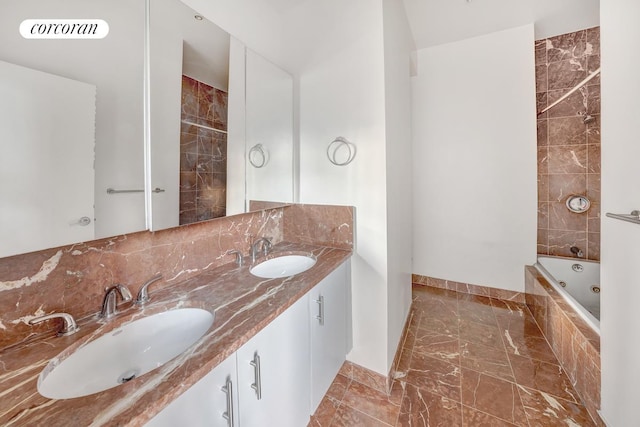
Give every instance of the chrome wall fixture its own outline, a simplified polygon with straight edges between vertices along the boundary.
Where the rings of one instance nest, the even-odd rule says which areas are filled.
[[[146,191],[144,189],[138,190],[118,190],[111,188],[106,189],[107,194],[131,193],[137,193]],[[157,187],[151,191],[154,193],[158,193],[165,192],[165,190]]]
[[[591,204],[590,200],[586,196],[576,195],[570,195],[566,200],[566,206],[571,212],[578,213],[585,213],[590,208]]]
[[[624,221],[633,223],[640,224],[640,210],[634,210],[629,214],[620,214],[606,213],[607,217]]]
[[[248,159],[252,166],[256,168],[261,168],[265,166],[268,160],[268,154],[265,150],[262,144],[256,144],[249,150],[248,155]]]
[[[356,148],[355,144],[354,144],[343,137],[339,136],[330,143],[327,148],[327,157],[331,163],[337,166],[344,166],[352,162],[356,155]],[[343,161],[338,160],[338,153],[346,148],[347,152],[346,159],[341,160]]]

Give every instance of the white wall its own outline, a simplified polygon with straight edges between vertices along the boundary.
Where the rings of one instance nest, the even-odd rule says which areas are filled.
[[[408,165],[411,158],[411,54],[414,49],[413,41],[402,2],[391,0],[383,0],[384,45],[386,155],[387,172],[386,181],[387,207],[387,304],[388,328],[387,363],[392,363],[412,301],[411,288],[412,258],[412,178],[411,169]]]
[[[640,81],[637,70],[640,65],[640,56],[631,53],[640,37],[640,28],[637,24],[637,19],[640,14],[640,3],[629,0],[613,0],[601,3],[601,48],[603,60],[601,81],[602,117],[602,211],[603,215],[601,227],[601,312],[602,414],[611,427],[638,426],[638,404],[640,400],[640,342],[637,338],[640,327],[640,313],[638,306],[640,295],[640,226],[604,217],[605,212],[626,214],[635,209],[640,209],[640,199],[637,188],[640,175],[638,164],[640,157],[640,129],[637,124],[640,113]]]
[[[599,22],[599,10],[600,0],[521,0],[517,1],[507,0],[461,0],[457,1],[435,0],[403,0],[408,13],[416,43],[419,49],[474,37],[524,25],[535,22],[535,38],[540,39],[596,26]]]
[[[523,265],[534,263],[536,258],[536,230],[537,220],[535,90],[533,25],[529,25],[418,51],[418,74],[413,83],[413,183],[414,273],[439,278],[524,292]]]
[[[352,205],[356,207],[356,250],[352,260],[353,348],[349,360],[385,375],[389,370],[406,315],[410,292],[410,198],[407,191],[399,195],[402,180],[408,178],[409,148],[408,99],[406,53],[408,40],[399,2],[391,0],[383,7],[384,0],[327,0],[319,2],[280,1],[267,11],[262,1],[228,2],[217,0],[184,0],[192,7],[211,19],[249,47],[295,76],[295,91],[299,105],[299,119],[293,126],[299,128],[299,202]],[[343,167],[334,166],[327,159],[326,146],[338,136],[344,136],[357,146],[357,155],[352,163]],[[388,217],[402,222],[389,226]],[[394,148],[394,154],[388,158],[388,148]],[[387,191],[387,185],[392,186],[394,193]],[[391,127],[387,132],[386,119]]]
[[[305,203],[321,203],[351,205],[356,206],[356,230],[357,244],[352,261],[353,336],[353,349],[348,358],[354,362],[383,374],[387,373],[387,243],[384,70],[382,22],[382,7],[372,7],[371,1],[357,0],[346,3],[334,0],[309,5],[304,17],[310,21],[313,16],[330,18],[333,12],[350,24],[337,38],[335,33],[324,39],[318,38],[309,49],[323,54],[307,65],[300,75],[300,202]],[[357,146],[356,159],[347,166],[339,167],[328,162],[326,152],[328,144],[339,135],[345,137]]]

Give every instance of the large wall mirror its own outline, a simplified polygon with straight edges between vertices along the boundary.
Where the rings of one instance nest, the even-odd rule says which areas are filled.
[[[293,199],[293,81],[292,76],[250,50],[208,19],[178,0],[151,0],[150,5],[150,188],[151,230],[158,230],[248,211],[253,206],[265,206],[261,202],[291,203]]]
[[[0,0],[0,232],[0,257],[145,230],[148,223],[155,230],[250,210],[250,201],[293,202],[292,77],[258,55],[177,0]],[[33,19],[102,19],[110,25],[106,38],[89,40],[50,40],[24,39],[18,31],[22,20]],[[150,171],[145,182],[144,155],[145,11],[148,4],[150,12]],[[145,187],[156,191],[144,193]]]
[[[145,14],[145,0],[0,0],[0,257],[8,256],[83,241],[138,231],[145,229],[144,166],[144,122],[143,105]],[[24,19],[102,19],[110,25],[107,37],[93,40],[48,40],[26,39],[19,34],[19,26]],[[119,189],[135,191],[119,193]]]

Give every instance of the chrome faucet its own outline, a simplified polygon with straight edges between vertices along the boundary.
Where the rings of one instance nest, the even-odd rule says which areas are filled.
[[[150,279],[142,285],[141,289],[140,289],[134,302],[134,304],[141,306],[149,302],[150,298],[148,292],[148,287],[152,284],[163,278],[162,274],[158,274]]]
[[[571,246],[570,249],[571,253],[572,253],[579,258],[581,258],[583,257],[583,253],[581,249],[575,246]]]
[[[132,296],[129,290],[125,285],[117,284],[113,286],[106,289],[106,293],[103,302],[101,312],[99,317],[104,319],[108,319],[115,315],[117,311],[117,307],[116,302],[117,294],[119,293],[123,302],[128,302],[132,300]]]
[[[79,329],[74,319],[70,314],[66,313],[53,313],[53,314],[37,317],[30,320],[28,322],[31,326],[41,322],[51,319],[60,318],[63,320],[63,328],[58,331],[57,336],[66,336],[71,335],[78,331]]]
[[[263,255],[266,256],[272,247],[271,238],[262,237],[257,239],[251,246],[250,254],[252,263],[255,263],[262,244]]]

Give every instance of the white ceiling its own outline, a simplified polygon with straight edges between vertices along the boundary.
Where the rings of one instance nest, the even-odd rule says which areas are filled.
[[[527,24],[534,23],[535,39],[541,39],[599,25],[599,8],[600,0],[403,0],[417,49],[423,48],[482,35]]]

